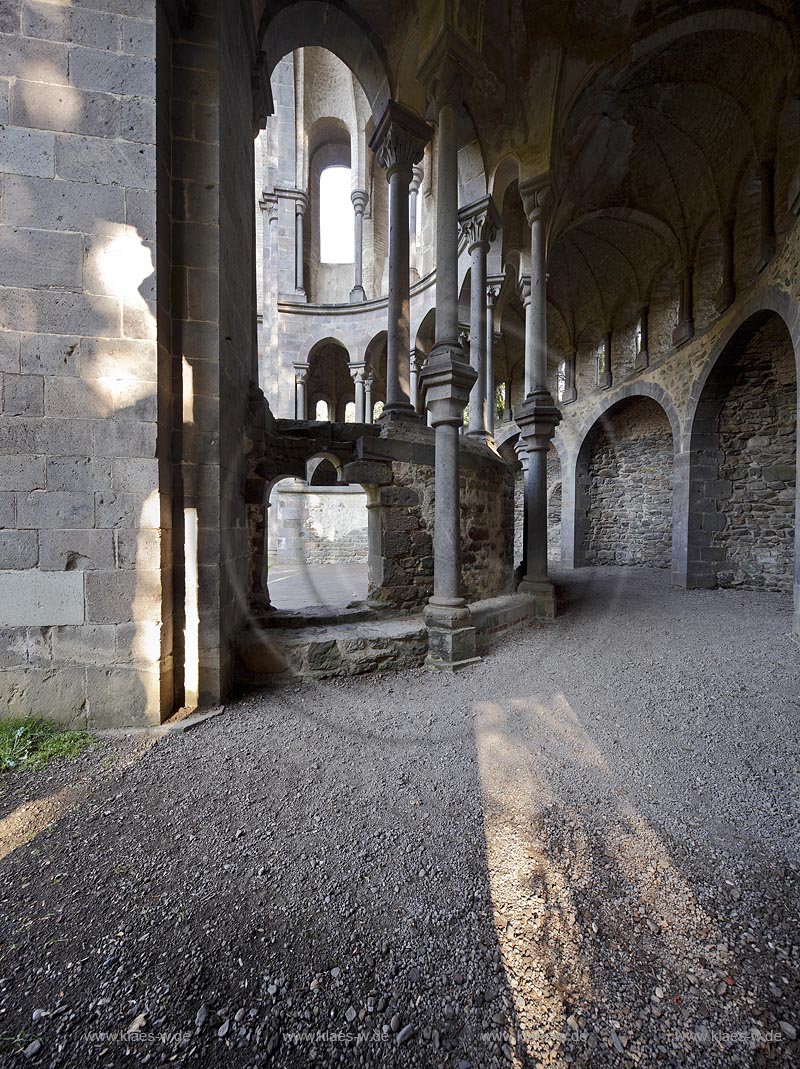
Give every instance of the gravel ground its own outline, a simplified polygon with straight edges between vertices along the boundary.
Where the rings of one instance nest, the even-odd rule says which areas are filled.
[[[68,1066],[403,1066],[439,1067],[576,1066],[721,1067],[800,1064],[798,965],[798,708],[800,657],[789,637],[790,600],[771,594],[669,591],[667,573],[636,569],[597,569],[557,575],[564,611],[556,622],[506,639],[490,659],[455,678],[419,670],[249,694],[191,732],[104,742],[72,765],[4,776],[0,806],[0,1006],[4,1064]]]

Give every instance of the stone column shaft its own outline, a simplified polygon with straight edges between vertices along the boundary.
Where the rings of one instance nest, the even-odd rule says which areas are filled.
[[[295,418],[299,420],[303,420],[307,419],[307,403],[306,390],[308,371],[308,365],[295,365]]]
[[[496,408],[494,376],[494,308],[497,297],[497,291],[495,287],[489,286],[486,292],[487,296],[486,313],[486,346],[485,375],[487,431],[491,437],[494,433],[496,418]]]
[[[377,154],[380,165],[386,169],[389,186],[389,278],[386,377],[386,404],[382,418],[417,418],[409,399],[410,303],[409,230],[409,190],[414,164],[419,162],[430,134],[428,126],[408,109],[390,101],[370,141],[370,146]]]
[[[354,381],[355,422],[360,423],[365,423],[365,374],[363,366],[355,366],[351,365],[351,375]]]
[[[422,164],[416,164],[413,168],[410,192],[409,227],[410,259],[410,270],[412,282],[417,281],[419,277],[417,258],[417,220],[419,191],[424,172]]]
[[[416,412],[419,413],[419,390],[418,386],[419,370],[419,361],[416,349],[412,348],[410,351],[409,372],[409,399]]]
[[[437,193],[436,261],[437,266],[436,293],[436,342],[456,346],[458,342],[458,232],[457,109],[453,101],[445,101],[439,109],[439,127]]]
[[[487,430],[486,350],[487,258],[491,243],[495,239],[500,220],[491,197],[486,196],[459,211],[459,220],[471,259],[470,332],[470,362],[477,376],[470,395],[468,435],[486,440]]]
[[[299,196],[295,201],[295,286],[298,291],[304,291],[304,222],[305,202]]]
[[[373,390],[375,379],[373,374],[370,372],[364,376],[364,405],[365,409],[364,416],[364,422],[368,424],[373,424]]]
[[[351,198],[354,208],[354,285],[350,293],[350,303],[359,303],[364,301],[366,297],[363,285],[363,219],[368,197],[365,190],[354,190],[351,194]]]

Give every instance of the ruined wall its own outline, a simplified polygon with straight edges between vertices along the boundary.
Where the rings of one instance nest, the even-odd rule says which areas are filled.
[[[45,715],[75,724],[157,721],[172,708],[170,527],[171,501],[156,452],[161,402],[169,406],[170,374],[159,366],[156,321],[156,1],[132,0],[124,5],[96,0],[83,6],[44,3],[2,5],[1,99],[9,103],[0,128],[1,223],[0,228],[0,372],[3,378],[0,435],[0,713]]]
[[[717,564],[717,579],[719,586],[791,592],[793,586],[796,461],[796,393],[794,356],[789,336],[783,324],[773,319],[755,335],[738,357],[734,380],[719,414],[717,424],[720,486],[729,493],[721,496],[716,507],[724,523],[712,535],[712,545],[724,550],[724,560]]]
[[[627,402],[593,431],[588,447],[588,502],[585,541],[586,564],[627,565],[633,564],[669,567],[671,562],[673,442],[669,423],[662,409],[650,399],[643,398]]]
[[[269,514],[269,547],[270,563],[335,564],[366,563],[368,547],[367,514],[367,494],[356,487],[319,487],[312,490],[292,484],[278,485],[272,492]]]

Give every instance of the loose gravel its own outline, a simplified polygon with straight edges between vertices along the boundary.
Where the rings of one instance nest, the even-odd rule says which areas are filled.
[[[670,591],[667,573],[642,569],[596,569],[558,574],[562,611],[556,622],[505,638],[481,665],[454,677],[417,670],[356,679],[290,685],[244,696],[192,731],[105,741],[75,762],[4,777],[0,807],[0,1050],[3,1064],[89,1068],[107,1066],[399,1066],[505,1069],[509,1066],[720,1067],[797,1065],[800,849],[797,772],[800,653],[790,637],[791,599],[775,594]]]

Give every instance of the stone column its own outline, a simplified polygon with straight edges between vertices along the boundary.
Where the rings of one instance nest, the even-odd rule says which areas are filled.
[[[410,275],[412,283],[418,281],[420,277],[417,262],[417,225],[418,195],[424,172],[422,163],[413,166],[410,190],[409,227],[410,259]]]
[[[603,336],[602,347],[602,370],[598,384],[602,389],[608,389],[612,386],[613,380],[613,376],[611,363],[612,353],[612,330],[607,330]]]
[[[410,387],[409,392],[410,402],[418,414],[420,414],[419,381],[419,372],[424,360],[424,356],[415,348],[410,349]]]
[[[448,53],[443,59],[439,51],[435,72],[430,56],[428,74],[421,72],[423,84],[433,84],[432,96],[438,120],[436,255],[437,286],[435,344],[421,375],[421,385],[435,435],[434,593],[423,613],[429,630],[429,665],[454,669],[475,662],[475,631],[468,607],[461,590],[459,431],[468,397],[477,374],[467,362],[458,339],[458,122],[463,100],[462,69]]]
[[[547,380],[546,281],[546,229],[545,208],[549,187],[549,176],[537,179],[529,179],[520,183],[520,192],[531,229],[531,258],[530,307],[526,316],[526,397],[515,419],[528,452],[528,466],[525,485],[526,518],[525,531],[524,575],[517,589],[533,598],[535,614],[541,618],[552,618],[555,614],[555,592],[547,570],[548,549],[547,528],[547,455],[555,429],[562,417],[549,391]]]
[[[529,277],[524,276],[519,280],[518,295],[524,311],[525,325],[524,350],[524,396],[527,397],[532,388],[532,372],[534,360],[533,350],[535,329],[534,312],[531,289],[531,281]]]
[[[364,376],[364,387],[365,423],[369,424],[373,424],[373,390],[375,382],[375,376],[371,370],[368,370]]]
[[[715,298],[715,309],[721,313],[733,303],[736,294],[735,285],[734,241],[735,227],[735,220],[733,216],[722,221],[721,231],[722,243],[722,282]]]
[[[306,390],[309,368],[309,364],[294,364],[295,376],[295,418],[299,420],[307,420],[307,407]]]
[[[460,211],[459,216],[462,237],[466,239],[467,249],[471,258],[470,338],[470,362],[477,376],[470,395],[468,435],[485,441],[487,436],[486,345],[486,299],[487,255],[500,223],[499,216],[490,196],[486,196]]]
[[[645,304],[641,306],[639,314],[639,331],[640,335],[639,344],[639,349],[636,355],[634,364],[635,370],[645,370],[649,365],[649,305]]]
[[[496,418],[496,408],[494,374],[494,310],[500,290],[500,284],[493,282],[486,287],[486,348],[485,369],[487,434],[493,438]]]
[[[356,423],[365,423],[365,364],[350,364],[350,373],[354,383],[355,419]]]
[[[366,297],[363,285],[363,219],[366,206],[368,202],[368,193],[363,190],[355,190],[350,193],[354,209],[354,285],[350,292],[350,304],[365,302]]]
[[[409,243],[409,189],[413,167],[422,157],[425,145],[430,138],[430,128],[412,112],[391,100],[386,108],[370,141],[370,146],[376,153],[379,164],[386,169],[390,199],[388,319],[386,367],[386,404],[381,419],[416,418],[416,413],[409,399],[410,308]]]
[[[672,337],[673,345],[680,345],[692,338],[694,334],[693,305],[693,268],[692,264],[686,264],[682,270],[679,279],[680,290],[678,324],[673,333]]]
[[[775,162],[773,158],[760,161],[760,185],[761,189],[760,208],[760,257],[758,266],[759,270],[763,269],[771,259],[775,252],[776,244],[775,227],[774,196]]]
[[[304,216],[307,204],[306,194],[298,193],[295,200],[295,285],[298,295],[305,296],[304,281]]]

